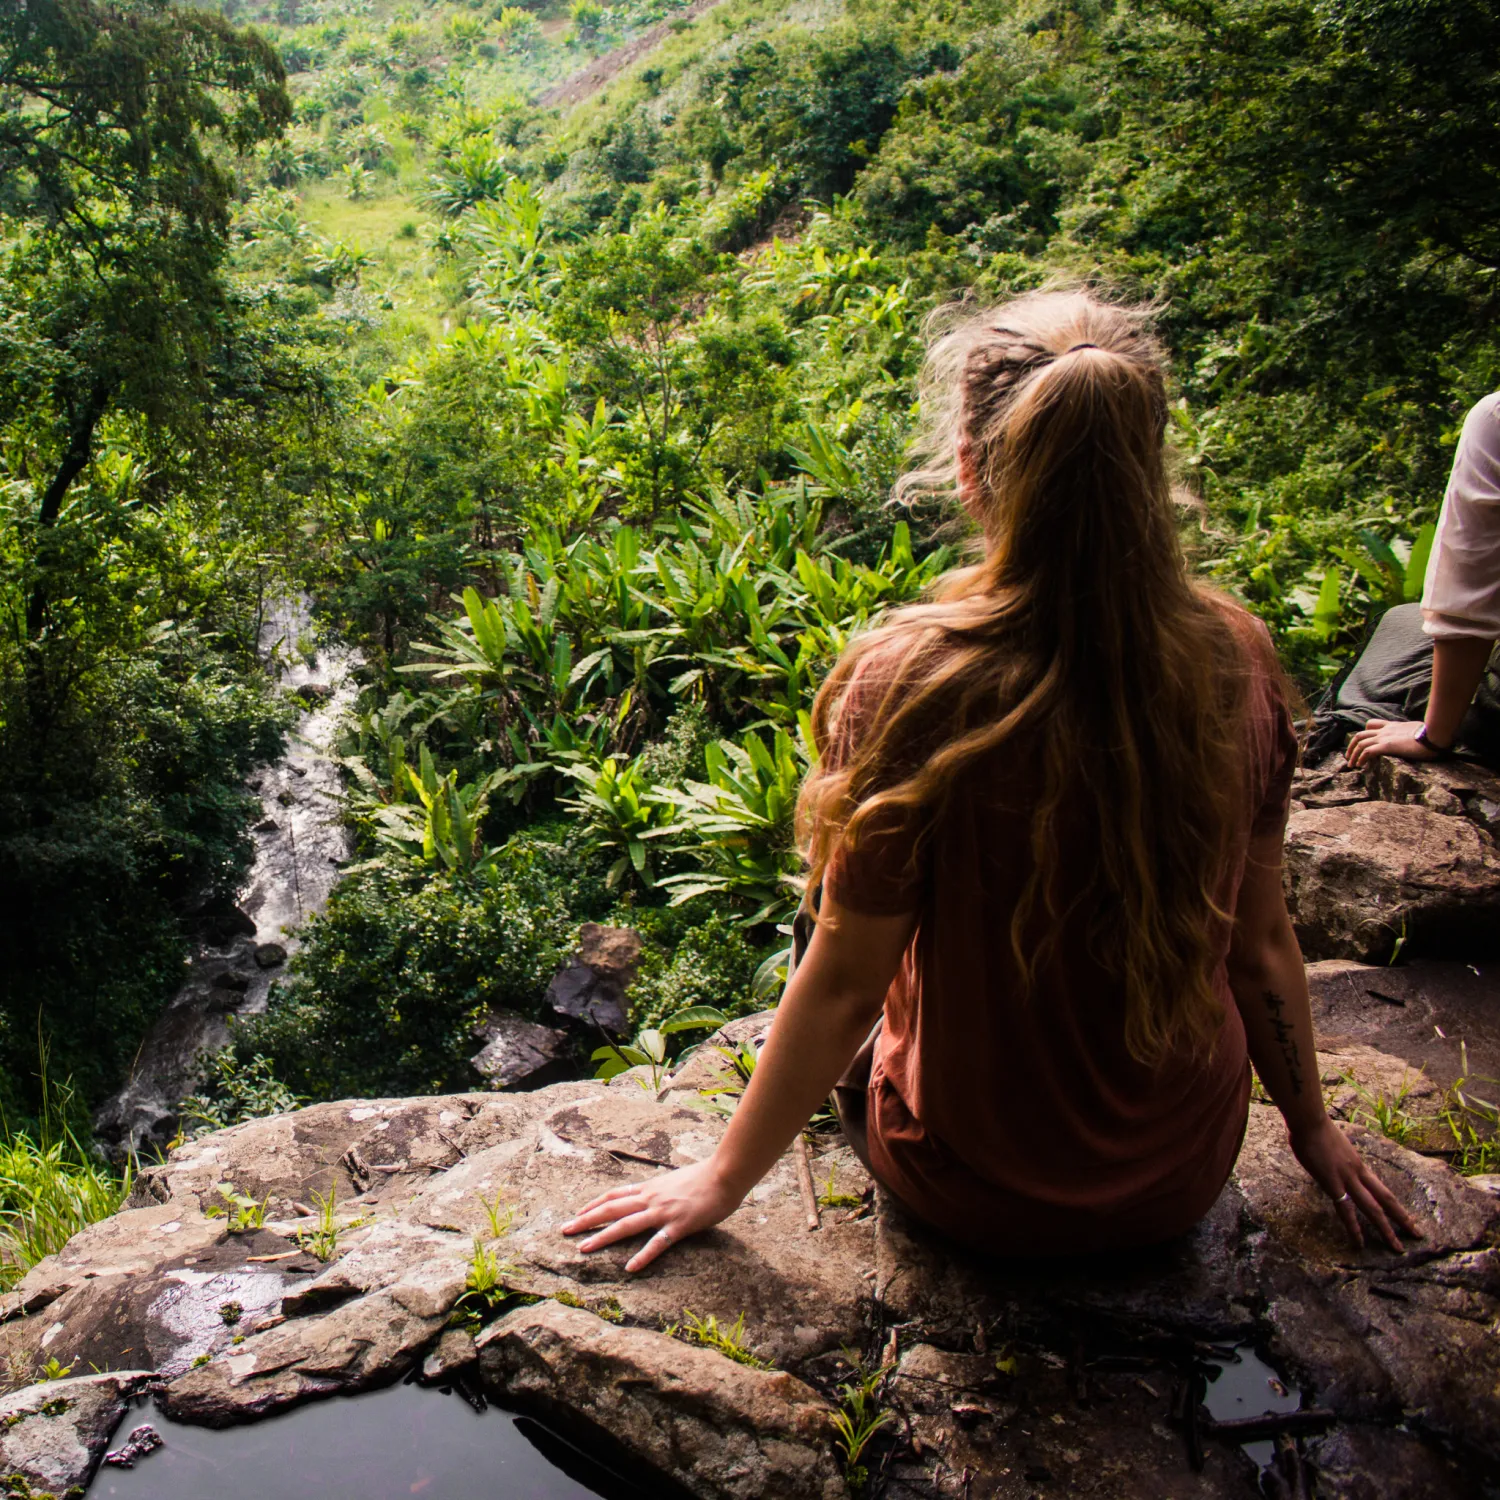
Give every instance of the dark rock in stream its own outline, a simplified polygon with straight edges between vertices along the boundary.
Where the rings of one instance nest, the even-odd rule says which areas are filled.
[[[253,957],[257,966],[263,970],[277,967],[285,963],[288,956],[288,949],[280,943],[267,942],[256,945]]]
[[[140,1424],[129,1433],[126,1443],[105,1453],[103,1461],[105,1465],[126,1469],[133,1468],[135,1464],[163,1446],[162,1436],[149,1424]]]
[[[634,978],[643,940],[631,929],[585,923],[581,929],[579,947],[570,965],[552,979],[545,997],[554,1012],[615,1037],[626,1035],[628,1028],[625,994]]]

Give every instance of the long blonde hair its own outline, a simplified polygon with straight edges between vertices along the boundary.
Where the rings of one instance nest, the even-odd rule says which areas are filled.
[[[1069,916],[1082,921],[1090,953],[1124,988],[1124,1038],[1133,1057],[1150,1064],[1172,1047],[1211,1045],[1223,1015],[1211,982],[1228,915],[1215,902],[1246,796],[1245,708],[1248,654],[1230,602],[1188,580],[1164,458],[1166,406],[1163,360],[1141,314],[1082,293],[1035,293],[986,312],[944,311],[921,382],[926,464],[904,477],[897,492],[959,489],[985,534],[983,559],[945,575],[930,602],[910,607],[850,644],[816,698],[812,723],[824,761],[804,783],[798,825],[815,883],[839,848],[852,849],[878,828],[930,826],[945,813],[958,779],[996,749],[1015,743],[1040,772],[1041,796],[1030,811],[1032,867],[1008,935],[1024,986],[1030,988]],[[879,654],[861,688],[860,743],[829,756],[849,687],[871,653]],[[1065,871],[1057,833],[1064,808],[1094,843]]]

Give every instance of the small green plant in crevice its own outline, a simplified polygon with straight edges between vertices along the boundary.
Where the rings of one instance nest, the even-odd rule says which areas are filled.
[[[619,1044],[611,1043],[594,1051],[590,1059],[598,1064],[594,1077],[609,1080],[635,1066],[650,1067],[650,1078],[639,1080],[642,1087],[658,1090],[667,1064],[667,1036],[691,1030],[716,1029],[726,1024],[727,1018],[713,1006],[686,1006],[654,1028],[646,1028],[639,1032],[633,1043]]]
[[[234,1326],[240,1322],[243,1312],[243,1306],[237,1301],[228,1301],[220,1305],[219,1314],[222,1321],[226,1326]]]
[[[193,1359],[191,1363],[191,1368],[199,1368],[209,1364],[212,1358],[211,1354],[205,1352],[200,1354]]]
[[[66,1414],[71,1408],[73,1403],[62,1397],[55,1397],[42,1404],[39,1410],[42,1415],[49,1417],[57,1417]]]
[[[485,1246],[477,1236],[473,1242],[473,1253],[463,1292],[455,1304],[449,1319],[450,1325],[476,1332],[490,1318],[509,1307],[531,1305],[542,1300],[540,1296],[512,1287],[508,1281],[517,1271],[516,1266]]]
[[[315,1191],[311,1194],[316,1213],[316,1223],[311,1229],[299,1231],[297,1241],[301,1247],[320,1261],[327,1263],[335,1257],[343,1228],[353,1226],[341,1226],[336,1218],[337,1185],[333,1184],[326,1194]]]
[[[54,1357],[50,1357],[41,1368],[36,1378],[36,1383],[42,1383],[67,1378],[73,1369],[73,1365],[63,1365]]]
[[[1453,1139],[1453,1147],[1449,1154],[1450,1165],[1463,1176],[1485,1175],[1500,1168],[1500,1142],[1495,1133],[1500,1124],[1500,1106],[1474,1093],[1472,1085],[1477,1081],[1492,1086],[1496,1081],[1485,1078],[1476,1079],[1470,1074],[1466,1042],[1460,1040],[1460,1077],[1446,1090],[1439,1118]]]
[[[552,1294],[552,1299],[561,1305],[589,1312],[613,1324],[623,1324],[626,1316],[623,1308],[615,1297],[606,1297],[591,1303],[586,1302],[576,1294],[562,1289]]]
[[[895,1420],[894,1413],[879,1406],[879,1389],[885,1373],[881,1370],[868,1371],[859,1360],[846,1352],[854,1369],[854,1378],[839,1387],[840,1403],[833,1417],[837,1445],[843,1457],[845,1482],[855,1491],[861,1491],[868,1484],[869,1472],[862,1459],[870,1442],[880,1430]]]
[[[820,1205],[831,1208],[851,1208],[860,1206],[864,1201],[861,1195],[846,1193],[837,1190],[836,1181],[837,1164],[830,1162],[827,1179],[817,1196]]]
[[[513,1206],[504,1203],[498,1192],[492,1200],[486,1200],[482,1195],[476,1194],[488,1221],[491,1238],[497,1240],[508,1235],[514,1222],[515,1210]]]
[[[1400,1145],[1407,1145],[1420,1130],[1420,1122],[1408,1111],[1407,1104],[1411,1091],[1405,1075],[1393,1098],[1384,1091],[1368,1089],[1356,1079],[1351,1072],[1346,1071],[1342,1076],[1343,1080],[1355,1090],[1362,1104],[1355,1112],[1355,1119]]]
[[[227,1219],[229,1232],[236,1233],[258,1230],[263,1227],[269,1197],[258,1201],[238,1191],[231,1182],[222,1182],[216,1185],[215,1190],[223,1201],[203,1209],[206,1217],[213,1218],[222,1217]]]
[[[753,1354],[744,1341],[745,1325],[744,1313],[740,1313],[733,1324],[721,1326],[716,1316],[712,1314],[703,1319],[689,1309],[684,1308],[681,1322],[663,1325],[663,1332],[682,1341],[712,1350],[737,1363],[753,1369],[768,1370],[775,1367]]]

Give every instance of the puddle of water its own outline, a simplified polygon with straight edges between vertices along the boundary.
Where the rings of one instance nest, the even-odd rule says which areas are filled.
[[[174,1423],[148,1404],[127,1412],[110,1445],[119,1448],[135,1425],[150,1422],[166,1443],[129,1470],[102,1466],[88,1492],[88,1500],[388,1500],[472,1500],[481,1495],[494,1500],[644,1500],[644,1491],[619,1479],[590,1456],[529,1418],[493,1408],[478,1413],[459,1397],[405,1384],[362,1395],[322,1400],[259,1423],[217,1430]]]
[[[1209,1379],[1203,1401],[1210,1415],[1219,1421],[1250,1418],[1299,1410],[1301,1403],[1300,1389],[1287,1383],[1256,1355],[1252,1345],[1237,1346],[1233,1361],[1210,1361],[1209,1368],[1218,1370],[1217,1376]],[[1275,1450],[1273,1442],[1266,1440],[1241,1445],[1246,1454],[1261,1468],[1271,1463]]]

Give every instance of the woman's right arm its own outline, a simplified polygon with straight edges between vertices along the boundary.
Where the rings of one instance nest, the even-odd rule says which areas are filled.
[[[1228,961],[1228,979],[1245,1027],[1250,1056],[1259,1077],[1286,1121],[1291,1147],[1298,1160],[1331,1199],[1353,1242],[1363,1245],[1360,1212],[1394,1251],[1402,1249],[1395,1227],[1417,1238],[1422,1234],[1397,1198],[1362,1160],[1356,1147],[1327,1115],[1323,1100],[1303,958],[1287,909],[1282,884],[1282,830],[1278,828],[1253,838],[1235,914],[1235,930]]]

